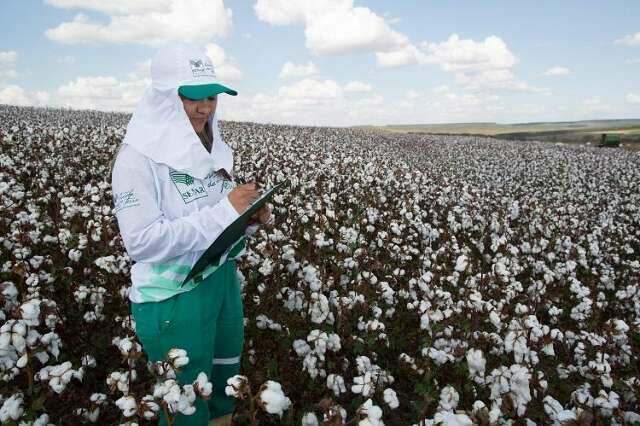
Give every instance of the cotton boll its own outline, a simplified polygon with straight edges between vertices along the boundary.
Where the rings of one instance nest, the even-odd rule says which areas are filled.
[[[454,410],[457,406],[459,402],[459,395],[457,391],[452,386],[446,385],[442,390],[440,394],[440,399],[438,407],[438,410],[443,411],[450,411]]]
[[[344,380],[341,375],[333,374],[328,374],[326,382],[326,386],[334,393],[336,397],[339,397],[341,393],[346,393],[347,390],[345,386]]]
[[[137,406],[136,402],[134,398],[130,396],[124,396],[116,400],[116,405],[120,408],[123,413],[124,417],[129,417],[133,416],[136,412]]]
[[[176,369],[181,367],[189,363],[189,359],[185,350],[177,348],[172,348],[167,355],[167,359],[172,365]]]
[[[303,415],[301,422],[301,426],[319,426],[319,421],[315,413],[311,412],[308,412]]]
[[[393,389],[389,388],[388,388],[384,390],[383,395],[384,400],[388,405],[391,409],[395,409],[399,407],[399,402],[396,393]]]
[[[468,257],[464,255],[462,255],[457,258],[455,267],[455,271],[459,272],[463,272],[467,268],[468,262]]]
[[[239,375],[235,375],[227,380],[227,386],[225,387],[225,391],[226,395],[231,396],[238,399],[243,399],[244,397],[243,391],[244,387],[248,385],[248,381],[246,376]]]
[[[485,371],[486,361],[481,350],[471,349],[466,354],[467,365],[468,365],[469,376],[472,377],[479,376],[477,377],[483,378]]]
[[[23,393],[17,393],[12,395],[7,399],[3,403],[1,408],[0,406],[0,421],[4,422],[8,422],[10,420],[16,421],[20,419],[24,411],[23,405]]]
[[[24,368],[26,365],[28,361],[28,355],[25,353],[17,360],[16,365],[17,368]]]
[[[470,426],[474,424],[472,420],[465,414],[456,414],[450,411],[443,411],[435,414],[434,419],[434,424],[438,425],[457,426]]]
[[[40,300],[31,300],[21,305],[20,309],[23,319],[27,325],[32,326],[36,326],[40,323],[39,319],[40,313]]]
[[[272,381],[268,381],[260,387],[262,389],[259,394],[259,398],[262,403],[262,407],[270,414],[276,414],[282,417],[284,410],[288,409],[291,405],[291,402],[289,398],[285,396],[279,383]]]
[[[576,415],[573,411],[569,410],[565,410],[559,402],[549,395],[544,398],[544,408],[545,412],[549,417],[552,421],[560,423],[568,421],[577,419]]]
[[[360,376],[354,377],[353,382],[354,383],[351,388],[352,393],[361,394],[364,397],[372,396],[375,389],[375,384],[373,381],[371,373],[367,372]]]
[[[382,420],[382,411],[379,406],[374,405],[371,399],[367,399],[363,405],[357,410],[364,418],[358,422],[358,426],[382,426],[385,424]]]

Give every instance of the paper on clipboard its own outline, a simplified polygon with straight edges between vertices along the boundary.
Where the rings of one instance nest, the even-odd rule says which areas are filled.
[[[208,266],[218,261],[220,256],[235,242],[244,235],[245,230],[252,215],[262,207],[284,183],[281,183],[274,186],[264,193],[257,199],[232,223],[228,226],[204,252],[195,264],[181,285],[182,286],[201,272]]]

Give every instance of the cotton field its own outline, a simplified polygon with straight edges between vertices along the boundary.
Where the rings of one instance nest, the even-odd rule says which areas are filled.
[[[352,130],[223,122],[223,137],[234,149],[237,180],[258,180],[265,188],[286,180],[286,188],[272,199],[276,223],[255,233],[240,266],[245,308],[245,346],[241,375],[228,380],[227,393],[238,397],[237,424],[334,425],[457,425],[640,424],[640,154],[622,150],[493,140],[485,138],[387,134]],[[159,413],[191,413],[195,399],[211,395],[211,384],[203,373],[193,384],[177,384],[174,371],[188,362],[188,354],[176,347],[163,363],[148,364],[133,330],[127,298],[130,260],[125,254],[112,211],[109,164],[126,130],[128,115],[0,106],[0,423],[14,425],[153,424]]]

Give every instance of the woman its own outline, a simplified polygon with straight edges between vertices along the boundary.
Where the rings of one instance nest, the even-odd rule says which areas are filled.
[[[226,379],[239,373],[244,331],[244,316],[235,260],[244,250],[244,237],[233,244],[215,265],[211,265],[196,279],[180,285],[201,254],[251,203],[259,195],[253,183],[236,186],[233,182],[233,157],[231,149],[222,141],[215,112],[219,94],[226,93],[235,96],[237,92],[220,84],[215,77],[213,66],[202,49],[187,44],[176,44],[159,50],[151,62],[152,83],[132,116],[112,173],[114,208],[125,247],[134,264],[131,269],[132,286],[129,294],[138,337],[150,361],[164,360],[171,347],[187,350],[189,361],[177,377],[181,384],[192,383],[200,372],[206,372],[215,387],[210,401],[196,400],[196,413],[190,416],[177,415],[175,425],[230,424],[235,401],[224,394]],[[264,224],[270,220],[270,211],[264,207],[255,219]],[[255,232],[256,226],[252,226],[246,233]],[[161,417],[160,424],[166,424],[166,419]]]

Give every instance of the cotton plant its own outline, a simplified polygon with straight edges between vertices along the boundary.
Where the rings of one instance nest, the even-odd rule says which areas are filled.
[[[167,354],[165,360],[147,363],[148,371],[157,379],[151,392],[139,398],[130,390],[138,379],[136,370],[132,368],[139,357],[140,345],[127,338],[115,338],[113,344],[119,348],[129,367],[129,371],[114,371],[107,378],[106,383],[112,393],[121,395],[114,402],[125,419],[140,419],[149,420],[156,419],[161,412],[170,420],[177,414],[192,415],[195,411],[194,403],[198,399],[209,399],[212,393],[212,384],[204,372],[199,373],[195,381],[189,384],[179,384],[176,379],[176,373],[189,362],[186,350],[178,348],[172,348]],[[97,398],[92,409],[84,409],[79,413],[85,417],[95,415],[95,410],[103,403],[103,398]]]
[[[224,140],[234,147],[236,178],[246,180],[258,178],[264,187],[288,180],[272,200],[275,224],[250,236],[246,253],[238,262],[245,305],[248,380],[276,380],[262,361],[262,348],[290,348],[277,356],[278,371],[300,387],[288,412],[308,411],[324,393],[341,398],[362,397],[362,391],[370,392],[388,424],[387,412],[401,417],[404,423],[466,424],[466,416],[478,423],[530,422],[528,407],[543,407],[547,395],[562,404],[561,409],[548,398],[549,412],[541,410],[542,422],[553,423],[562,411],[573,410],[577,419],[619,424],[632,421],[637,403],[637,378],[630,368],[639,355],[633,342],[640,330],[640,269],[637,228],[640,218],[640,157],[624,151],[461,136],[389,135],[360,130],[221,122]],[[3,385],[22,393],[25,411],[35,399],[22,384],[42,369],[71,361],[73,372],[83,368],[83,383],[74,377],[59,395],[45,382],[35,381],[34,389],[48,389],[46,405],[63,404],[71,389],[87,402],[68,409],[86,421],[120,414],[122,424],[142,423],[165,408],[150,394],[156,374],[175,380],[176,367],[166,360],[145,372],[136,363],[144,357],[136,344],[127,304],[130,264],[113,218],[109,164],[126,130],[126,114],[34,109],[0,106],[0,205],[0,327],[10,324],[0,335],[0,379]],[[454,411],[439,410],[429,419],[412,418],[410,413],[392,409],[385,398],[387,389],[417,389],[418,377],[427,382],[435,407],[449,382],[461,396]],[[319,423],[357,418],[357,412],[331,404],[315,413]],[[107,358],[78,343],[97,338],[112,343]],[[383,384],[373,368],[360,372],[358,358],[364,357],[396,380]],[[136,413],[125,419],[115,400],[131,412],[130,396],[136,393]],[[421,394],[397,394],[401,407],[404,398],[421,399]],[[108,395],[102,406],[89,398],[94,394]],[[340,343],[337,352],[330,349],[330,340]],[[558,389],[556,379],[571,385]]]
[[[358,413],[361,419],[357,422],[359,426],[382,426],[385,424],[382,418],[382,409],[378,406],[373,403],[371,399],[367,399],[364,404],[362,404],[358,410]]]
[[[277,416],[281,418],[286,410],[291,408],[292,402],[285,394],[280,383],[269,380],[262,384],[255,394],[246,376],[236,375],[227,380],[227,385],[225,389],[225,393],[230,396],[248,403],[248,407],[244,410],[252,425],[258,425],[256,418],[258,408],[268,414]]]

